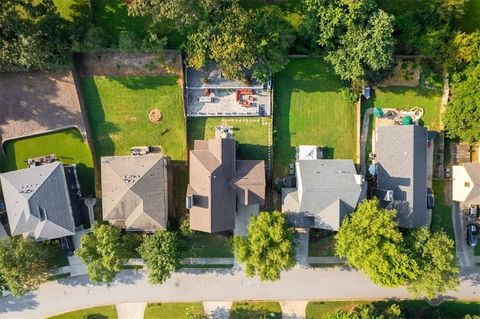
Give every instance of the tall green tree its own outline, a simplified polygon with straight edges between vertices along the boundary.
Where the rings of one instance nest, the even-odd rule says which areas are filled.
[[[40,248],[35,242],[13,237],[0,241],[0,276],[3,287],[8,289],[12,294],[18,297],[23,295],[29,291],[37,288],[42,283],[46,281],[48,277],[48,265]]]
[[[70,32],[64,21],[60,16],[52,0],[1,0],[0,5],[0,71],[23,70],[57,70],[69,65],[71,59],[70,52],[71,48],[70,37]]]
[[[374,283],[379,284],[383,286],[394,287],[405,285],[409,283],[417,277],[419,270],[416,260],[412,258],[405,246],[402,234],[399,230],[397,222],[394,219],[396,215],[396,211],[392,210],[387,210],[379,208],[377,199],[373,199],[362,202],[351,216],[344,219],[341,228],[335,237],[336,241],[335,248],[336,254],[340,257],[346,258],[348,264],[366,273]]]
[[[94,283],[104,282],[107,283],[112,281],[116,274],[120,271],[122,262],[127,258],[127,253],[124,248],[124,241],[122,236],[121,229],[107,224],[94,224],[93,231],[84,235],[81,239],[80,247],[75,251],[75,255],[79,257],[87,266],[87,270],[90,280]]]
[[[250,277],[258,275],[262,281],[273,281],[279,279],[281,270],[287,270],[293,267],[295,263],[294,240],[295,236],[295,232],[287,226],[285,215],[277,211],[271,212],[260,212],[258,216],[252,216],[249,221],[247,237],[235,236],[234,241],[234,252],[237,259],[244,264],[246,274]]]
[[[138,249],[139,254],[144,260],[149,271],[149,281],[153,284],[163,284],[171,275],[171,273],[177,271],[181,266],[181,258],[182,258],[185,246],[175,232],[165,231],[159,231],[154,234],[146,238],[142,244]]]
[[[409,284],[408,289],[417,296],[425,297],[431,299],[450,290],[456,289],[459,284],[459,267],[455,253],[455,243],[444,232],[432,233],[426,227],[415,230],[410,236],[408,246],[412,249],[416,257],[417,263],[419,266],[419,272],[415,280]]]
[[[394,30],[394,17],[377,7],[375,0],[360,0],[356,1],[344,0],[303,0],[306,12],[305,25],[312,35],[313,39],[327,51],[326,60],[332,64],[337,74],[344,80],[362,80],[372,76],[377,72],[384,70],[391,65],[395,41],[393,34]]]
[[[452,138],[457,137],[466,142],[474,142],[480,140],[480,110],[480,80],[478,76],[480,73],[480,59],[476,56],[466,67],[464,70],[458,73],[461,78],[458,83],[452,83],[451,88],[452,96],[443,117],[443,121],[447,130],[447,135]]]

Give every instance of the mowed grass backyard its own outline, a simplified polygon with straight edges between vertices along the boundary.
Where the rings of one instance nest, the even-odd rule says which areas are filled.
[[[215,137],[215,126],[224,125],[233,126],[233,134],[238,143],[237,154],[237,159],[252,160],[268,160],[269,130],[271,127],[271,118],[247,117],[221,117],[199,118],[190,118],[188,124],[188,139],[189,149],[193,149],[194,140],[210,139]]]
[[[414,107],[421,107],[424,111],[424,115],[420,121],[430,130],[438,131],[442,131],[441,118],[441,108],[442,90],[436,89],[430,89],[419,87],[378,87],[374,89],[373,98],[372,96],[369,100],[363,99],[362,111],[369,107],[394,108],[404,110],[408,110]]]
[[[88,145],[83,140],[81,133],[77,129],[73,128],[53,133],[44,134],[32,137],[23,138],[6,142],[5,147],[5,155],[0,155],[0,159],[2,171],[6,172],[23,168],[27,168],[26,159],[36,157],[53,154],[65,164],[76,164],[83,195],[94,195],[94,178],[93,159]]]
[[[129,155],[131,146],[149,146],[158,145],[162,146],[164,153],[174,161],[186,161],[185,128],[182,105],[182,93],[178,76],[153,76],[113,77],[96,76],[82,79],[81,83],[98,156],[119,155]],[[149,118],[149,112],[157,107],[164,115],[159,123],[152,123]]]
[[[474,315],[480,315],[480,302],[454,301],[445,301],[437,307],[430,306],[426,301],[416,300],[398,300],[396,301],[379,301],[375,302],[361,301],[324,301],[309,302],[306,309],[306,319],[323,319],[325,314],[340,310],[351,311],[356,307],[365,304],[373,304],[374,307],[380,310],[388,307],[394,303],[398,304],[407,319],[455,319],[464,318],[467,314]]]
[[[292,59],[286,68],[276,75],[274,93],[275,102],[274,119],[274,175],[278,177],[287,174],[288,165],[295,160],[295,147],[301,144],[324,146],[324,157],[329,158],[351,159],[356,160],[356,109],[355,104],[348,101],[340,91],[345,85],[334,73],[331,67],[321,58],[301,58],[299,59]]]

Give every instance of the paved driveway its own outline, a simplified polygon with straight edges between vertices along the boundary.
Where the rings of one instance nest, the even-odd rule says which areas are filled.
[[[19,299],[10,296],[0,300],[0,318],[44,318],[55,314],[98,305],[115,304],[127,302],[174,302],[256,300],[335,300],[399,298],[409,298],[408,294],[404,288],[390,289],[377,286],[359,272],[338,267],[338,268],[296,269],[283,273],[281,280],[271,283],[263,283],[256,279],[246,278],[243,272],[237,272],[226,270],[207,271],[198,269],[176,273],[162,285],[152,287],[147,280],[146,271],[127,270],[120,273],[111,285],[92,285],[85,276],[49,282],[42,285],[40,289]],[[446,294],[446,298],[455,298],[471,300],[480,300],[480,274],[471,272],[463,272],[461,284],[458,291]]]
[[[466,226],[464,218],[459,206],[459,202],[452,202],[452,216],[455,234],[456,250],[457,256],[459,260],[460,266],[463,268],[470,268],[475,267],[474,254],[473,248],[467,245],[466,240]]]

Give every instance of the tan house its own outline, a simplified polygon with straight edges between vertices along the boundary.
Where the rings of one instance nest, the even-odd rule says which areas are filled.
[[[195,140],[194,149],[190,151],[190,164],[189,183],[187,191],[186,205],[190,212],[190,229],[211,233],[234,230],[235,226],[235,215],[239,206],[263,205],[265,198],[265,168],[264,161],[258,160],[236,160],[236,141],[232,138],[218,138],[206,140]]]
[[[480,205],[480,163],[465,163],[461,165],[455,165],[452,170],[453,180],[453,186],[452,199],[456,201],[471,205]]]
[[[102,198],[103,219],[113,225],[129,231],[141,231],[150,232],[167,229],[168,213],[168,205],[167,160],[163,156],[153,155],[143,156],[114,156],[101,158]]]

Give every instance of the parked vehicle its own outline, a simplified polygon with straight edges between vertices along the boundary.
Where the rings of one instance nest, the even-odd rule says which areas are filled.
[[[435,198],[433,194],[431,189],[428,189],[427,192],[427,209],[433,209],[435,205]]]
[[[469,206],[467,210],[467,221],[470,222],[475,222],[477,220],[478,216],[478,206]]]
[[[469,246],[474,247],[477,245],[478,241],[478,226],[475,224],[469,224],[467,227],[467,243]]]

